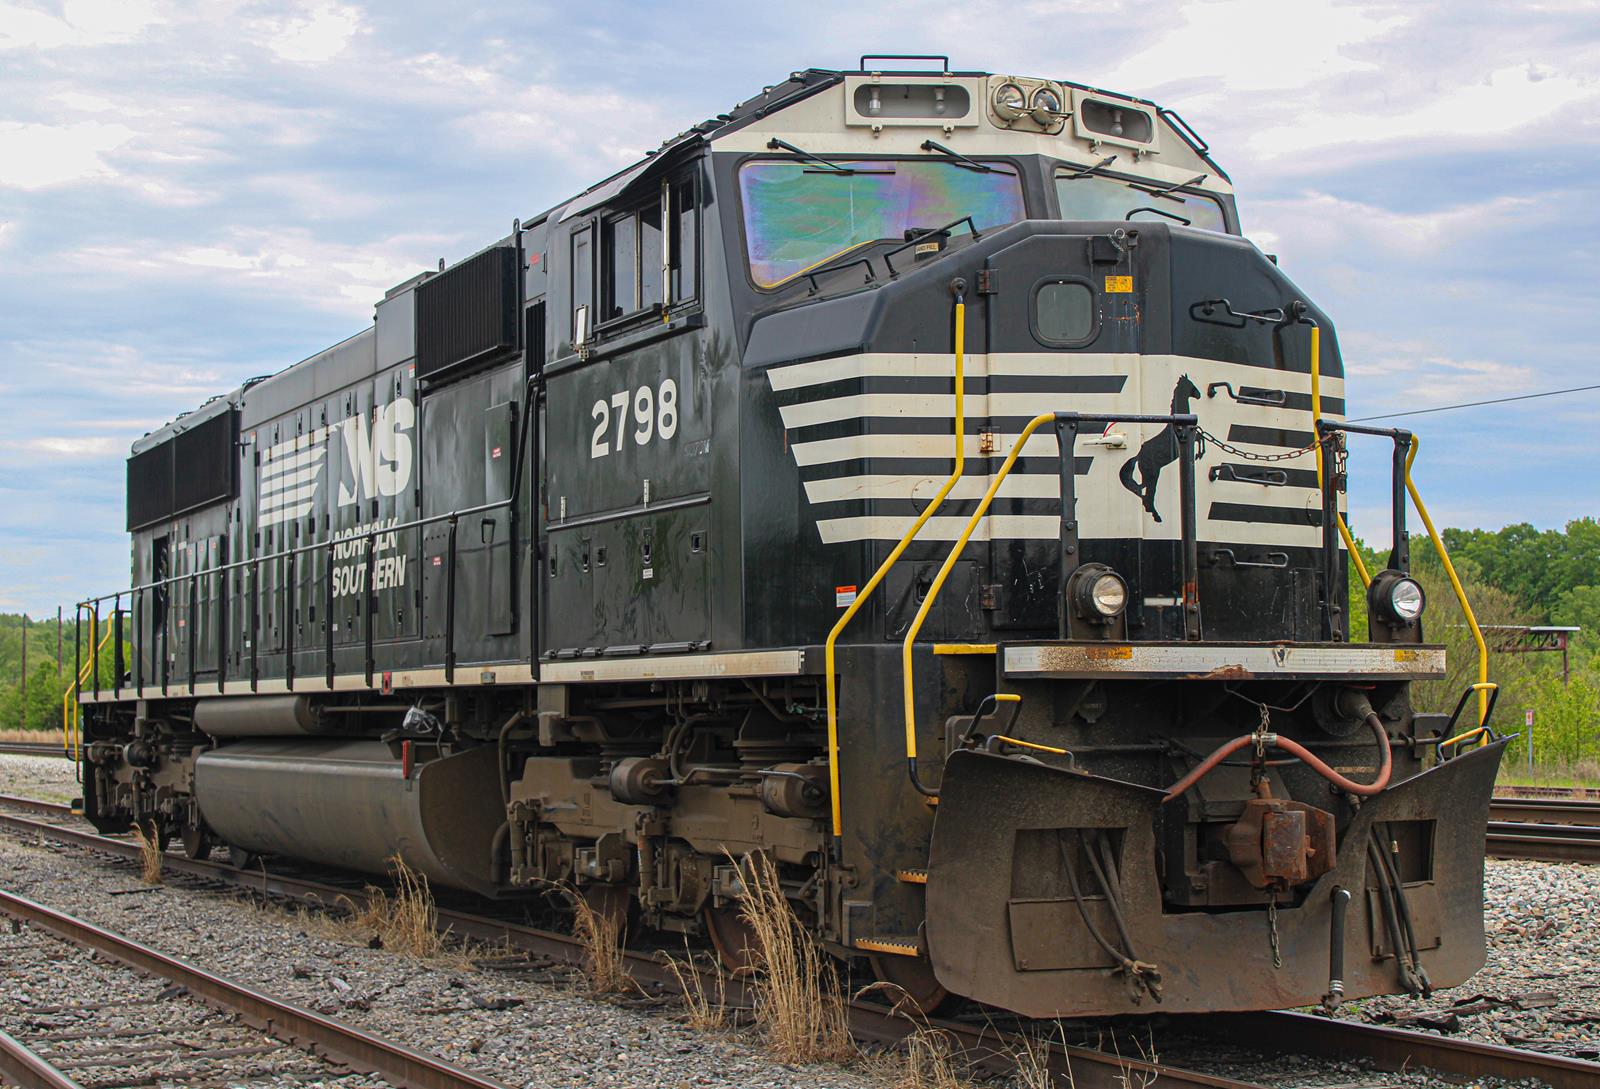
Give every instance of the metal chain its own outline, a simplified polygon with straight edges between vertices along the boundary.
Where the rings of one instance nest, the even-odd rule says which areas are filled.
[[[1282,961],[1279,934],[1277,922],[1277,907],[1276,892],[1270,893],[1268,910],[1269,938],[1272,955],[1272,963],[1275,970],[1282,969]]]
[[[1197,428],[1199,434],[1208,442],[1225,452],[1249,461],[1262,462],[1278,462],[1299,458],[1312,451],[1321,443],[1328,443],[1332,437],[1332,433],[1301,448],[1273,454],[1262,454],[1245,450],[1230,444],[1202,428]]]

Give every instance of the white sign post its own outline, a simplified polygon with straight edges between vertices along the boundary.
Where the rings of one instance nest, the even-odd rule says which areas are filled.
[[[1530,708],[1525,710],[1525,726],[1527,738],[1528,769],[1531,776],[1533,769],[1533,730],[1535,714],[1534,710]]]

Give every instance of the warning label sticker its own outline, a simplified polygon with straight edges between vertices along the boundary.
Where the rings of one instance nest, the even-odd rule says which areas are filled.
[[[857,597],[857,587],[853,585],[835,587],[835,603],[837,608],[845,608],[854,603]]]
[[[1131,293],[1133,289],[1133,276],[1109,275],[1105,279],[1105,292],[1110,293]]]

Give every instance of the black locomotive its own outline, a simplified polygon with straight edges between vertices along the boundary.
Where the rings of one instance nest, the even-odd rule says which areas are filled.
[[[838,957],[860,958],[931,1006],[949,992],[1037,1016],[1264,1008],[1459,982],[1481,966],[1483,825],[1501,747],[1485,729],[1490,686],[1460,724],[1411,708],[1410,682],[1443,674],[1443,650],[1422,642],[1421,591],[1406,576],[1406,433],[1342,426],[1343,374],[1332,326],[1269,258],[1242,237],[1228,179],[1180,117],[1149,102],[1065,82],[964,72],[873,69],[799,72],[462,261],[388,291],[370,328],[271,377],[248,382],[138,441],[127,467],[134,587],[80,606],[118,660],[115,686],[80,692],[84,810],[102,830],[140,824],[198,854],[219,846],[380,872],[396,853],[438,884],[509,898],[562,882],[637,926],[706,935],[737,963],[745,858],[771,858],[799,915]],[[1394,442],[1397,528],[1388,570],[1371,579],[1368,641],[1350,642],[1341,512],[1345,438],[1363,430]]]

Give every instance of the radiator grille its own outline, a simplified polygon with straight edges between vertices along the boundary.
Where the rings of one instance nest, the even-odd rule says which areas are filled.
[[[130,532],[182,513],[237,496],[237,411],[227,411],[128,459],[127,478],[127,527]]]
[[[447,370],[498,354],[515,346],[516,292],[516,250],[511,247],[498,247],[486,251],[419,285],[416,290],[416,365],[418,378],[434,377]]]

